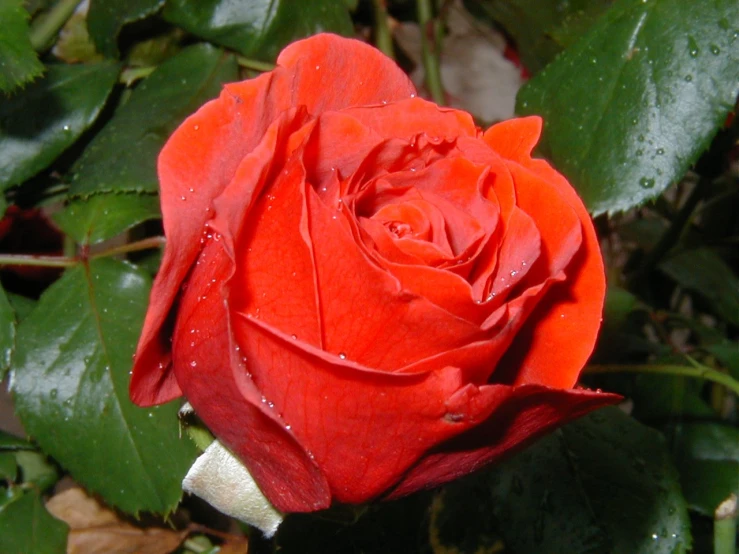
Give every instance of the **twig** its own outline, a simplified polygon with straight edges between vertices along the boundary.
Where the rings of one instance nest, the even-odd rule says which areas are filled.
[[[646,364],[638,365],[611,364],[607,365],[590,365],[585,367],[585,374],[626,373],[636,373],[669,375],[703,379],[722,385],[739,396],[739,382],[735,380],[729,375],[700,364],[696,367],[692,367],[679,365],[656,365]]]
[[[30,30],[30,40],[34,49],[39,52],[47,49],[60,29],[70,18],[82,0],[59,0],[49,11],[39,16],[32,24]]]
[[[432,9],[430,0],[417,0],[417,12],[421,33],[422,55],[425,73],[425,81],[432,98],[436,103],[442,105],[445,101],[445,97],[441,78],[439,56],[439,44],[432,44],[432,37],[436,37],[437,33],[434,32],[434,21],[432,15]]]
[[[394,51],[391,33],[388,24],[388,15],[386,5],[386,0],[373,0],[375,28],[375,40],[377,48],[389,57],[394,58]]]

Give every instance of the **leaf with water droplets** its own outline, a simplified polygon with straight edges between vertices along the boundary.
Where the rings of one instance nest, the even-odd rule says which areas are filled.
[[[622,553],[657,554],[681,554],[690,550],[691,538],[687,509],[663,438],[658,432],[640,424],[616,408],[604,408],[570,424],[540,440],[523,452],[487,471],[448,485],[439,495],[444,508],[436,512],[431,522],[442,545],[471,553],[484,544],[484,538],[499,534],[508,548],[519,554],[571,554],[618,554]]]
[[[126,193],[104,193],[85,198],[74,199],[62,211],[55,213],[52,217],[55,222],[65,233],[73,238],[80,244],[95,244],[113,237],[142,222],[161,217],[158,196],[150,194]]]
[[[592,28],[521,89],[517,101],[517,112],[543,115],[545,126],[541,149],[571,181],[593,214],[622,211],[658,196],[669,184],[682,178],[724,123],[739,93],[739,26],[739,3],[734,0],[716,0],[712,2],[685,2],[681,0],[617,0]]]
[[[135,89],[128,100],[91,142],[72,169],[71,195],[86,195],[99,192],[153,192],[157,190],[156,159],[167,138],[182,121],[207,101],[217,96],[223,84],[238,79],[238,69],[235,56],[206,44],[196,44],[185,49],[162,64]]]
[[[269,61],[273,61],[281,49],[292,41],[325,31],[351,36],[355,31],[346,6],[335,0],[315,0],[298,2],[286,0],[266,0],[247,2],[234,2],[230,0],[169,0],[164,7],[163,16],[168,21],[196,35],[239,52],[244,55]]]
[[[465,0],[465,4],[473,14],[503,27],[513,39],[524,66],[532,74],[537,73],[562,50],[570,45],[612,4],[612,0],[579,0],[557,1],[525,0]]]
[[[44,76],[10,98],[0,101],[0,190],[24,181],[51,164],[59,155],[76,141],[84,131],[93,124],[103,107],[117,79],[119,68],[117,64],[106,63],[69,65],[63,64],[50,66]]]
[[[12,385],[17,411],[28,433],[87,489],[99,494],[110,504],[130,513],[142,511],[167,512],[172,510],[181,496],[180,483],[197,454],[189,440],[179,436],[176,404],[170,404],[144,410],[133,405],[127,396],[131,358],[142,324],[150,287],[150,277],[128,264],[109,259],[92,260],[88,267],[80,266],[70,269],[44,293],[36,308],[18,327],[18,346],[12,364]]]

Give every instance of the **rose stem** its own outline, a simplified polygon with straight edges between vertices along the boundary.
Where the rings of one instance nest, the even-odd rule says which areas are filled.
[[[31,43],[34,50],[39,51],[46,50],[57,33],[72,15],[82,0],[60,0],[47,12],[42,14],[32,23],[29,34]]]
[[[237,56],[237,63],[244,68],[249,69],[260,72],[266,72],[271,71],[275,69],[275,65],[271,64],[271,63],[255,60],[241,56]]]
[[[703,379],[723,385],[739,396],[739,382],[735,380],[729,375],[703,365],[699,364],[695,367],[676,365],[652,365],[648,364],[638,365],[618,364],[610,365],[590,365],[585,367],[585,374],[626,373],[640,373],[670,375],[681,376]]]
[[[0,265],[56,267],[70,267],[78,264],[86,260],[113,256],[131,252],[162,247],[165,243],[164,237],[151,237],[142,240],[104,250],[89,256],[52,256],[20,254],[0,254]]]
[[[445,103],[445,96],[441,79],[440,66],[438,52],[440,44],[433,44],[431,37],[437,34],[433,32],[434,26],[431,4],[430,0],[417,0],[417,12],[421,33],[422,54],[425,73],[425,81],[432,98],[434,102],[441,105]]]
[[[714,513],[714,554],[735,554],[736,550],[737,516],[737,496],[732,493],[729,497],[719,504]]]
[[[388,16],[385,0],[373,0],[375,25],[375,38],[376,46],[387,56],[394,59],[394,51],[391,33],[388,24]]]

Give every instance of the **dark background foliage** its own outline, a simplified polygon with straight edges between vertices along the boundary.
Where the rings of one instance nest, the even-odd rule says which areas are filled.
[[[717,517],[716,507],[739,492],[739,431],[736,426],[739,383],[739,125],[734,117],[739,86],[739,4],[734,0],[689,1],[683,0],[268,0],[92,0],[80,10],[78,0],[1,0],[0,5],[0,209],[0,373],[13,395],[0,397],[0,553],[112,552],[181,553],[273,552],[645,554],[736,552],[736,516]],[[502,463],[437,490],[359,508],[341,506],[317,515],[290,515],[272,541],[192,498],[183,498],[179,483],[199,450],[181,431],[175,403],[150,410],[133,407],[126,394],[131,361],[162,245],[155,162],[160,148],[179,123],[228,83],[269,70],[281,48],[293,40],[325,30],[373,42],[421,80],[422,93],[440,102],[450,101],[448,63],[464,63],[450,45],[460,13],[469,24],[465,39],[498,37],[527,78],[516,96],[516,113],[543,115],[546,129],[538,151],[570,179],[594,215],[607,262],[609,286],[603,329],[594,357],[583,373],[583,385],[624,394],[624,405],[594,413],[555,432]],[[409,50],[401,32],[420,24],[418,51]]]

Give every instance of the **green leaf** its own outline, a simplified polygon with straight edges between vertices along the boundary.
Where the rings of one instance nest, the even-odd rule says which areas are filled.
[[[46,510],[39,492],[33,489],[25,490],[15,488],[5,493],[5,498],[0,498],[0,551],[4,554],[59,554],[66,551],[68,529],[67,525],[51,516]]]
[[[615,554],[628,553],[651,554],[679,554],[689,551],[691,540],[688,515],[676,475],[662,437],[659,433],[638,423],[616,408],[606,408],[585,417],[540,440],[523,452],[486,472],[448,485],[441,494],[442,509],[435,516],[436,532],[441,544],[449,548],[466,545],[461,552],[473,554],[484,536],[490,536],[490,514],[494,515],[506,546],[517,554]],[[468,522],[474,522],[481,527],[473,527]]]
[[[114,57],[118,56],[117,38],[122,28],[125,24],[140,20],[158,11],[164,5],[164,0],[91,0],[87,18],[87,23],[90,36],[101,53],[108,57]]]
[[[8,299],[15,313],[16,321],[19,323],[36,307],[37,300],[28,297],[13,293],[7,293]]]
[[[15,88],[28,82],[43,73],[44,67],[38,59],[30,41],[27,20],[28,14],[24,9],[20,0],[3,0],[0,4],[0,46],[0,91],[8,92]]]
[[[112,63],[101,63],[90,65],[64,65],[50,66],[44,78],[27,87],[22,93],[0,103],[0,191],[24,181],[48,166],[86,130],[95,121],[116,81],[119,67]]]
[[[17,477],[18,469],[14,452],[0,451],[0,481],[5,481],[14,483]]]
[[[613,2],[609,0],[574,0],[570,1],[556,0],[466,0],[465,4],[473,14],[486,20],[502,25],[514,41],[523,65],[533,74],[537,73],[557,55],[560,51],[574,43]]]
[[[95,244],[113,237],[144,221],[162,217],[159,207],[159,200],[156,195],[131,193],[105,193],[86,198],[72,200],[66,208],[52,216],[53,220],[65,233],[73,238],[80,244]]]
[[[161,65],[134,90],[130,98],[116,113],[109,123],[97,134],[73,168],[72,195],[87,195],[98,192],[152,192],[157,191],[156,159],[167,138],[183,120],[207,101],[218,95],[223,84],[238,79],[238,68],[234,56],[206,44],[198,44],[184,50]]]
[[[712,423],[685,423],[674,429],[674,438],[676,445],[676,461],[681,477],[684,492],[690,508],[708,517],[712,517],[717,506],[732,493],[739,495],[739,429],[728,425]]]
[[[679,251],[660,262],[659,269],[668,275],[684,288],[697,292],[709,303],[716,314],[734,325],[739,325],[739,279],[734,274],[732,270],[717,253],[707,247]]]
[[[89,267],[76,267],[69,270],[43,294],[36,310],[18,326],[18,347],[13,362],[13,388],[17,412],[27,431],[48,454],[52,456],[89,490],[98,493],[110,504],[130,513],[142,511],[167,512],[172,510],[181,496],[181,480],[194,459],[195,449],[187,438],[179,438],[176,404],[143,410],[133,405],[127,396],[131,358],[141,328],[150,288],[150,278],[143,272],[127,264],[110,259],[91,260]]]
[[[707,346],[706,349],[710,352],[728,369],[730,374],[737,380],[739,380],[739,342],[726,340],[719,342],[719,343]]]
[[[542,150],[571,181],[593,213],[615,212],[628,209],[658,195],[671,183],[681,178],[723,124],[739,93],[739,50],[735,42],[738,36],[739,4],[734,0],[715,0],[700,3],[677,0],[617,0],[586,34],[522,88],[517,98],[517,109],[521,114],[541,114],[546,122]]]
[[[244,55],[267,61],[273,61],[282,48],[292,41],[325,31],[329,31],[348,36],[355,34],[346,4],[332,0],[259,0],[248,2],[234,2],[230,0],[169,0],[165,6],[163,13],[164,18],[194,34],[237,51]]]
[[[54,485],[59,479],[59,474],[55,466],[51,464],[43,453],[37,451],[27,450],[18,450],[15,454],[16,462],[20,469],[23,483],[33,483],[37,489],[43,491]]]
[[[27,441],[14,435],[4,432],[0,430],[0,451],[5,450],[33,449],[33,445]]]
[[[0,382],[4,377],[5,373],[9,367],[12,353],[15,345],[15,328],[16,324],[14,311],[8,299],[4,290],[0,287]]]

